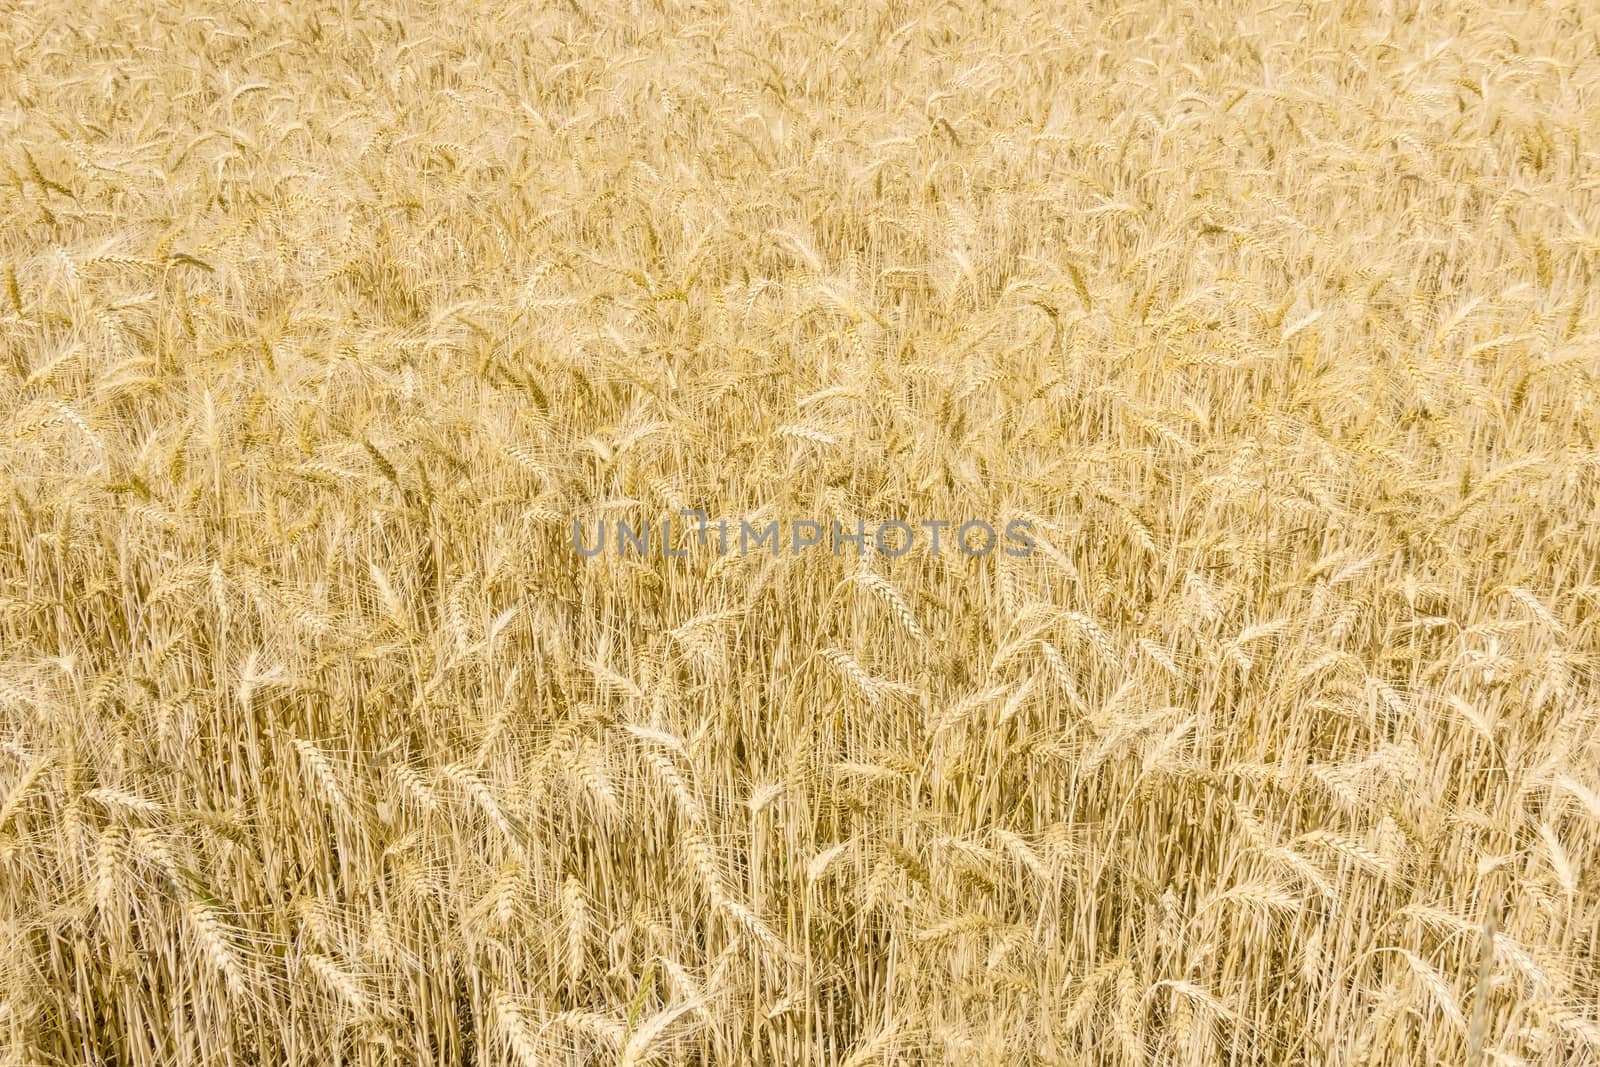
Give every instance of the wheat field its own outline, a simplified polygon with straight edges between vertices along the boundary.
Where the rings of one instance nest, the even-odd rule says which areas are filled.
[[[553,0],[549,3],[0,1],[0,988],[0,1064],[255,1065],[1596,1064],[1600,1057],[1600,13],[1594,2],[1212,2]],[[850,543],[768,552],[579,550],[607,527],[656,528],[691,511],[734,523],[1023,522],[1033,550],[980,554]]]

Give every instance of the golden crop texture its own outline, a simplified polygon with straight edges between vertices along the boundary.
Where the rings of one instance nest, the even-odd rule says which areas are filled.
[[[1180,2],[557,0],[541,5],[408,0],[0,0],[0,1065],[1210,1065],[1600,1063],[1600,9],[1592,2]],[[1028,521],[1035,552],[578,553],[572,524],[662,522],[689,508],[736,522]]]

